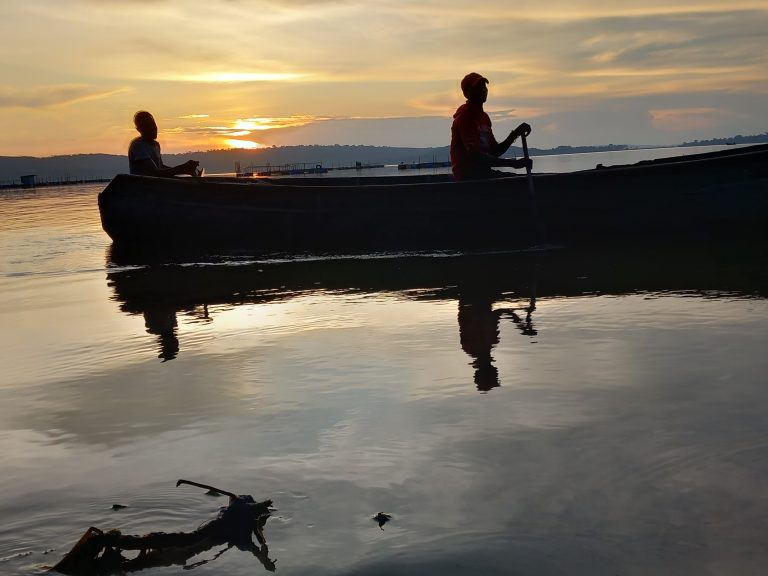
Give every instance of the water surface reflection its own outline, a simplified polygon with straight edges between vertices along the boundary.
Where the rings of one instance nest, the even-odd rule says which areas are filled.
[[[0,573],[17,576],[40,572],[69,550],[86,526],[115,527],[132,534],[192,529],[223,505],[217,498],[172,487],[180,476],[274,500],[278,510],[267,522],[270,555],[283,575],[515,574],[533,575],[762,574],[768,561],[768,498],[763,487],[767,473],[768,273],[765,246],[659,246],[454,256],[431,254],[348,258],[282,259],[232,255],[174,260],[132,259],[111,250],[104,271],[107,238],[100,232],[93,189],[68,213],[68,229],[58,232],[61,212],[72,199],[29,195],[23,215],[0,234],[8,249],[2,264],[4,369],[0,377],[0,516]],[[263,570],[252,554],[209,552],[187,559],[198,574],[242,576]],[[179,566],[148,568],[141,576],[180,574]],[[383,531],[370,518],[380,510],[393,515]]]
[[[161,364],[146,347],[137,346],[124,365],[94,374],[16,389],[4,396],[5,490],[17,497],[2,508],[8,523],[0,541],[15,541],[13,531],[62,551],[88,524],[123,527],[135,533],[188,526],[211,513],[210,506],[156,488],[181,474],[228,483],[275,500],[281,512],[268,529],[281,572],[325,574],[507,572],[512,565],[522,574],[609,573],[605,566],[636,574],[668,567],[669,573],[708,570],[707,547],[719,540],[719,563],[751,569],[765,559],[758,542],[768,531],[761,518],[767,508],[758,481],[767,472],[764,406],[765,260],[713,254],[551,251],[532,254],[267,262],[188,263],[109,270],[110,294],[139,335],[161,350],[168,344],[142,333],[144,324],[172,334],[178,343],[177,359]],[[252,573],[253,559],[226,554],[200,572]],[[369,519],[380,508],[392,512],[395,520],[382,533]],[[43,501],[51,516],[30,523],[22,510],[37,510]],[[108,513],[113,499],[131,504],[124,515]],[[162,494],[163,498],[140,501],[141,492]],[[50,470],[56,470],[57,489],[50,489]]]
[[[458,330],[460,347],[471,359],[476,387],[483,392],[501,385],[491,352],[499,341],[499,322],[509,320],[533,344],[538,333],[534,319],[537,299],[655,293],[705,296],[766,297],[766,272],[762,247],[719,244],[705,247],[677,245],[652,246],[646,245],[624,246],[614,249],[571,249],[551,247],[519,252],[469,255],[412,255],[284,260],[227,260],[200,262],[166,262],[147,266],[131,254],[125,255],[113,249],[108,258],[108,282],[123,312],[143,315],[147,332],[157,336],[158,357],[164,361],[176,358],[181,349],[177,315],[182,314],[201,323],[214,321],[210,306],[268,305],[314,294],[391,294],[404,299],[457,301],[458,305]]]

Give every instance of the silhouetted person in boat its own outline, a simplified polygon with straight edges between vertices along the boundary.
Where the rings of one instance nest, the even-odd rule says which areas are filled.
[[[134,139],[130,144],[128,153],[130,173],[138,175],[169,177],[185,174],[196,177],[199,161],[191,160],[174,167],[165,166],[161,158],[160,145],[157,141],[158,127],[153,117],[148,111],[138,111],[134,116],[134,124],[141,136]]]
[[[458,108],[454,116],[450,153],[453,175],[458,180],[483,179],[510,175],[504,172],[493,170],[493,167],[527,168],[532,165],[530,159],[505,159],[501,157],[518,137],[530,135],[531,127],[526,123],[522,123],[501,142],[497,142],[493,134],[490,118],[483,109],[488,93],[486,78],[477,73],[473,72],[464,77],[461,83],[461,89],[468,101]]]

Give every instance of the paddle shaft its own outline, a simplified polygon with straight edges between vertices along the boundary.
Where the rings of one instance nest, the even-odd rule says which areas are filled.
[[[532,171],[530,166],[526,166],[527,179],[528,183],[529,192],[531,196],[535,195],[534,185],[532,175]],[[528,161],[529,159],[529,154],[526,137],[523,133],[521,136],[523,152],[525,160]]]
[[[524,133],[521,137],[524,157],[527,162],[526,171],[529,194],[530,210],[530,217],[534,227],[534,235],[535,241],[538,245],[542,236],[542,228],[538,218],[537,198],[536,198],[528,149],[526,136]]]

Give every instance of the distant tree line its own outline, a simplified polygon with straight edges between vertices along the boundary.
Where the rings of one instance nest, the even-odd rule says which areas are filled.
[[[738,135],[728,138],[717,138],[705,140],[695,140],[691,142],[684,142],[679,146],[693,146],[716,145],[741,144],[751,144],[768,142],[768,131],[767,133],[746,136]]]
[[[237,163],[244,172],[250,166],[279,166],[289,164],[321,165],[327,168],[349,167],[358,162],[362,164],[389,164],[429,162],[444,162],[449,160],[449,147],[416,148],[356,145],[305,145],[274,147],[251,150],[230,149],[162,155],[168,164],[175,165],[190,159],[197,159],[208,173],[233,173]],[[114,174],[128,172],[128,164],[126,155],[92,154],[79,154],[44,157],[18,157],[0,156],[0,185],[18,182],[22,175],[35,174],[39,182],[111,178]],[[547,149],[530,148],[530,154],[536,156],[625,150],[638,147],[620,144],[609,144],[601,146],[559,146]],[[768,142],[768,133],[756,135],[685,142],[679,146],[691,146],[741,144]],[[522,156],[522,148],[512,147],[507,155]]]

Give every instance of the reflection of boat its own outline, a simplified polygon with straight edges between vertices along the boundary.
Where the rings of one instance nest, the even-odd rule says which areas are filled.
[[[610,241],[620,237],[641,238],[708,236],[717,233],[763,233],[768,225],[768,144],[752,147],[561,174],[535,174],[535,197],[530,194],[526,179],[516,176],[483,181],[454,182],[446,175],[369,178],[310,178],[247,182],[233,178],[156,178],[118,174],[99,196],[102,226],[117,244],[222,246],[286,252],[331,251],[357,252],[384,249],[460,249],[526,247],[544,240],[571,243],[587,240]]]
[[[149,332],[159,336],[160,358],[174,358],[179,349],[176,314],[182,313],[211,321],[216,312],[209,313],[209,305],[267,304],[309,294],[388,293],[410,299],[431,300],[455,300],[461,306],[471,306],[463,312],[483,312],[496,302],[504,308],[511,302],[525,301],[528,310],[518,307],[516,313],[506,312],[525,336],[536,335],[530,314],[533,308],[533,285],[539,301],[554,297],[655,292],[752,297],[768,297],[768,274],[764,245],[745,244],[687,247],[668,244],[661,246],[626,246],[610,249],[560,249],[446,257],[438,255],[367,258],[333,258],[296,261],[273,261],[151,266],[119,269],[109,272],[107,278],[116,300],[124,312],[143,315]],[[110,266],[136,264],[136,260],[113,246]]]
[[[108,273],[107,278],[116,298],[125,312],[142,313],[149,307],[165,306],[180,311],[204,305],[262,303],[318,292],[355,293],[399,293],[406,297],[452,299],[478,291],[498,297],[517,293],[527,297],[527,286],[535,277],[539,297],[566,297],[590,294],[623,294],[643,292],[708,293],[725,293],[744,296],[768,297],[768,274],[765,250],[762,246],[740,244],[736,246],[719,244],[699,247],[675,246],[624,246],[611,249],[560,249],[454,256],[420,255],[367,258],[323,258],[303,260],[167,265],[129,268],[139,262],[113,248],[109,266],[127,266]]]

